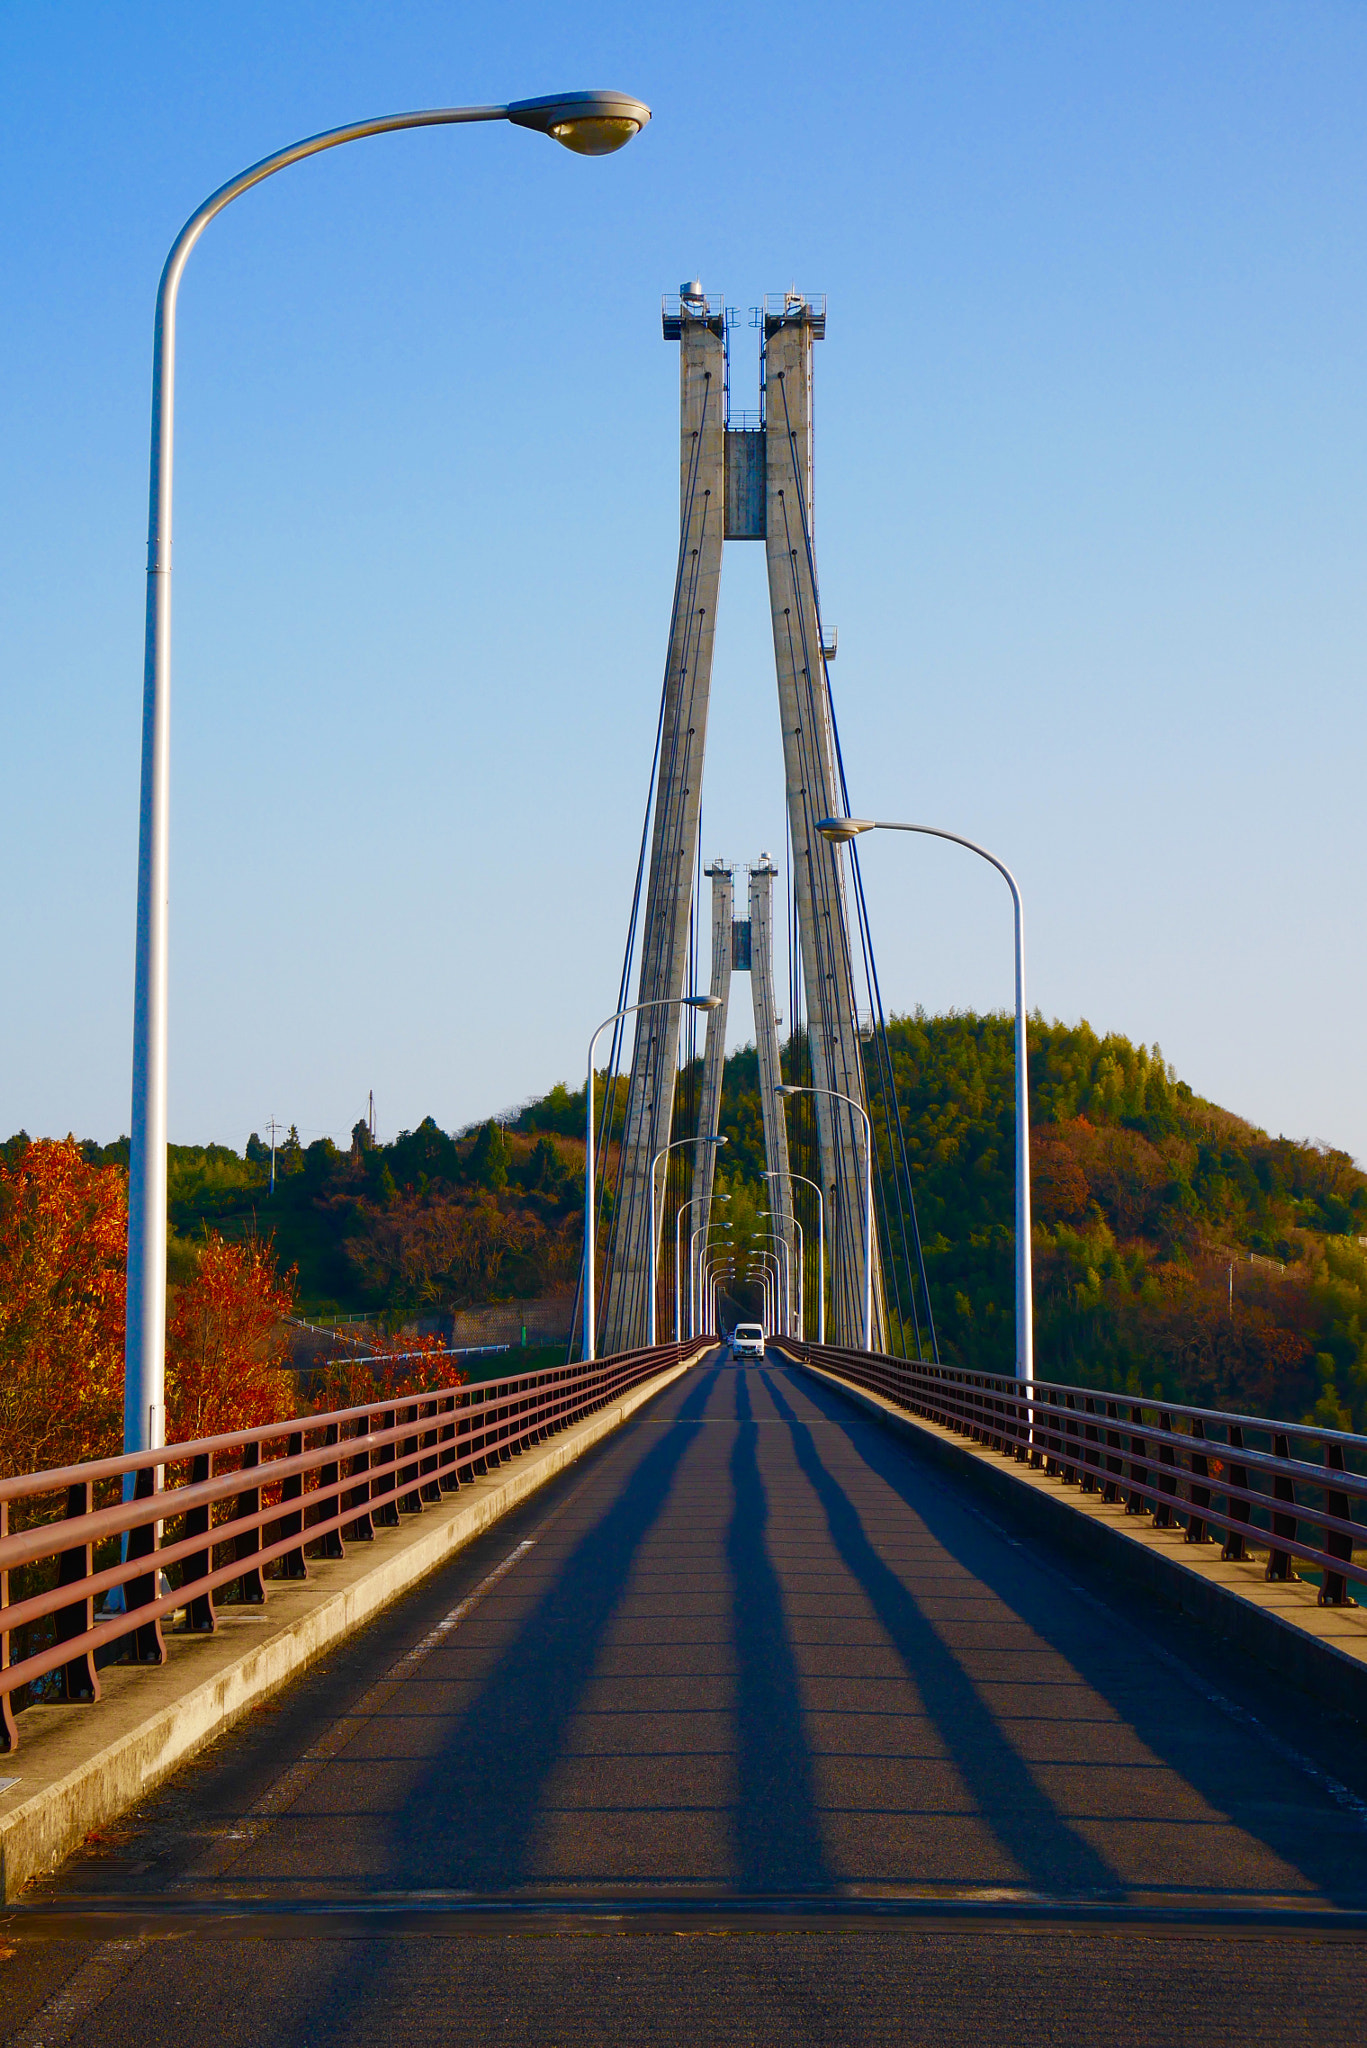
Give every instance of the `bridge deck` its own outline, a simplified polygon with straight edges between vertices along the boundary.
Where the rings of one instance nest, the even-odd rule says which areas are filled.
[[[1148,1613],[1014,1537],[835,1394],[777,1361],[740,1369],[714,1359],[669,1388],[618,1436],[213,1752],[30,1900],[51,1910],[0,1975],[11,2015],[50,2002],[31,2039],[102,2041],[373,2040],[382,2003],[388,2039],[673,2041],[1048,2040],[1102,2031],[1115,2040],[1355,2040],[1364,1940],[1345,1922],[1345,1937],[1203,1927],[1200,1916],[1240,1909],[1367,1908],[1367,1823],[1355,1733],[1267,1692]],[[613,1898],[628,1910],[611,1931],[733,1930],[747,1923],[735,1895],[786,1895],[748,1943],[594,1943],[574,1914]],[[1141,1931],[1149,1909],[1196,1916],[1177,1941]],[[469,1899],[509,1902],[498,1929],[461,1921]],[[156,1942],[188,1912],[212,1943]],[[895,1925],[872,1925],[880,1899],[894,1900]],[[129,1914],[104,1927],[98,1904]],[[213,1918],[231,1900],[247,1918]]]

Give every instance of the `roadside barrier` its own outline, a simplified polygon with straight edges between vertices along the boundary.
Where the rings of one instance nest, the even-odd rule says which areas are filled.
[[[162,1623],[178,1613],[186,1633],[210,1633],[216,1627],[215,1594],[257,1606],[266,1600],[270,1578],[307,1578],[307,1554],[340,1559],[345,1542],[373,1540],[375,1526],[392,1526],[603,1406],[701,1349],[697,1340],[378,1402],[340,1411],[295,1417],[215,1437],[0,1481],[0,1751],[18,1747],[17,1710],[39,1696],[94,1703],[101,1696],[98,1668],[116,1645],[136,1663],[158,1665],[167,1658]]]
[[[1032,1383],[783,1338],[777,1348],[1010,1457],[1140,1515],[1152,1515],[1155,1527],[1183,1528],[1188,1544],[1221,1541],[1224,1559],[1251,1559],[1264,1553],[1267,1580],[1298,1579],[1297,1563],[1320,1581],[1320,1605],[1355,1605],[1349,1590],[1354,1547],[1367,1543],[1367,1437],[1320,1427],[1038,1380]]]

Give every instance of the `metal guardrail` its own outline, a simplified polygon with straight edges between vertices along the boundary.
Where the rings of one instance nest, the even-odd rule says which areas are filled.
[[[1013,1378],[984,1375],[862,1352],[812,1345],[784,1338],[780,1348],[984,1445],[1124,1507],[1130,1515],[1152,1514],[1155,1527],[1183,1528],[1188,1544],[1221,1540],[1224,1559],[1247,1560],[1265,1550],[1267,1580],[1297,1579],[1293,1560],[1322,1575],[1320,1605],[1348,1605],[1354,1547],[1367,1543],[1367,1437],[1307,1425],[1038,1380],[1028,1387]]]
[[[701,1348],[696,1341],[377,1402],[336,1412],[294,1417],[229,1434],[0,1481],[0,1751],[18,1747],[13,1698],[56,1672],[63,1700],[93,1702],[101,1696],[97,1660],[126,1639],[135,1663],[164,1663],[163,1620],[183,1609],[185,1633],[210,1633],[216,1627],[214,1592],[231,1587],[239,1601],[259,1605],[267,1599],[267,1567],[287,1580],[307,1577],[306,1549],[340,1559],[345,1541],[373,1539],[375,1525],[391,1526],[553,1433],[565,1428]]]

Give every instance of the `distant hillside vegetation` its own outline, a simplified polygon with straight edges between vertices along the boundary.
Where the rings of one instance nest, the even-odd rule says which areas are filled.
[[[1043,1376],[1320,1420],[1330,1427],[1367,1428],[1367,1178],[1340,1149],[1270,1135],[1192,1092],[1152,1048],[1036,1019],[1029,1029],[1038,1371]],[[1005,1014],[894,1018],[888,1034],[943,1360],[1008,1373],[1013,1360],[1014,1028]],[[752,1047],[728,1060],[722,1117],[728,1171],[755,1177],[763,1164],[757,1065]]]
[[[1030,1026],[1037,1356],[1041,1376],[1367,1429],[1367,1177],[1342,1150],[1270,1135],[1192,1092],[1152,1047],[1036,1019]],[[268,1151],[254,1134],[242,1156],[220,1145],[171,1148],[172,1274],[206,1224],[229,1236],[273,1232],[282,1265],[297,1264],[304,1309],[380,1311],[394,1324],[427,1308],[531,1296],[575,1283],[581,1238],[584,1092],[559,1085],[498,1120],[452,1138],[431,1117],[387,1146],[372,1146],[362,1124],[345,1152],[325,1139],[303,1148],[293,1133],[278,1155],[276,1196],[266,1195]],[[1013,1355],[1013,1025],[1007,1015],[896,1017],[888,1032],[942,1359],[949,1363],[1009,1373]],[[726,1061],[719,1181],[759,1209],[764,1161],[756,1055],[748,1046]],[[814,1172],[810,1105],[788,1105],[794,1169]],[[699,1062],[682,1074],[674,1135],[688,1133]],[[93,1163],[127,1163],[127,1141],[83,1148]],[[786,1075],[806,1064],[800,1036],[783,1049]],[[676,1152],[673,1202],[692,1167]],[[884,1169],[890,1156],[883,1116],[875,1109]],[[612,1137],[620,1133],[624,1090],[619,1087]]]

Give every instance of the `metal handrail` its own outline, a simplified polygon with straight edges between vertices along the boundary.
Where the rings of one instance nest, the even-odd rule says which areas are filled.
[[[1137,1514],[1152,1513],[1155,1526],[1182,1529],[1188,1543],[1205,1543],[1222,1532],[1224,1558],[1249,1561],[1253,1542],[1267,1553],[1267,1579],[1294,1580],[1293,1558],[1322,1573],[1320,1605],[1355,1605],[1348,1591],[1354,1548],[1367,1542],[1367,1527],[1353,1513],[1367,1514],[1367,1470],[1352,1470],[1348,1456],[1367,1466],[1367,1436],[1130,1393],[973,1372],[784,1339],[780,1348],[1002,1453]],[[1318,1457],[1293,1455],[1292,1443],[1314,1443]],[[1248,1431],[1271,1439],[1270,1450],[1244,1440]]]
[[[706,1348],[696,1340],[482,1382],[396,1396],[338,1411],[291,1417],[243,1430],[0,1481],[0,1749],[18,1747],[12,1695],[60,1669],[62,1698],[90,1702],[100,1698],[96,1654],[131,1636],[137,1663],[164,1662],[163,1618],[184,1608],[188,1633],[213,1632],[215,1589],[236,1582],[242,1601],[260,1605],[267,1597],[264,1567],[283,1560],[286,1578],[307,1577],[306,1547],[322,1544],[322,1556],[340,1558],[347,1540],[370,1540],[376,1524],[396,1526],[401,1512],[414,1513],[637,1385]],[[10,1533],[15,1506],[65,1494],[65,1511]],[[11,1600],[14,1573],[56,1563],[56,1583]],[[50,1618],[46,1639],[14,1657],[16,1637]],[[132,1497],[95,1507],[96,1487],[118,1480]],[[96,1567],[94,1548],[118,1541],[114,1561]],[[96,1613],[96,1599],[122,1590],[122,1606]],[[179,1485],[165,1482],[177,1468],[187,1474]]]

